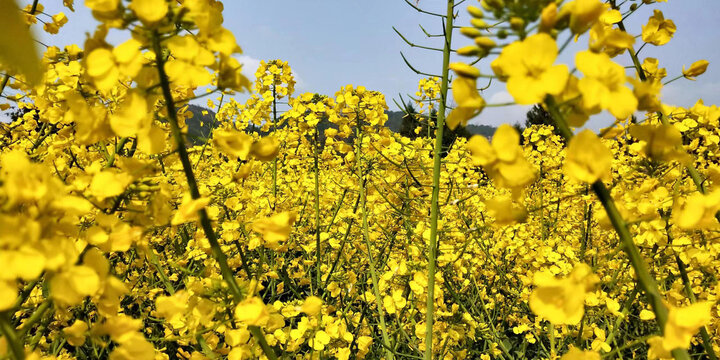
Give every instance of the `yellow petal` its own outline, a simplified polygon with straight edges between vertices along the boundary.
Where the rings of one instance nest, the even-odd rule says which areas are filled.
[[[570,140],[567,150],[567,155],[564,168],[566,173],[571,177],[581,182],[592,183],[600,179],[605,178],[610,176],[612,160],[612,153],[591,130],[584,130]]]
[[[258,297],[252,297],[241,302],[235,309],[235,319],[242,324],[250,326],[265,326],[269,319],[270,315],[263,301]]]
[[[156,22],[164,18],[168,10],[167,4],[165,0],[133,0],[129,6],[141,21],[145,23],[151,23]]]

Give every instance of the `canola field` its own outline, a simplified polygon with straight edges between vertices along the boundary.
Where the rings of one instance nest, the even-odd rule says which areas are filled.
[[[215,0],[63,0],[65,8],[88,6],[99,25],[76,45],[61,47],[34,42],[38,32],[58,33],[68,20],[64,14],[46,14],[41,1],[0,0],[0,110],[16,109],[12,121],[0,123],[0,359],[523,359],[716,359],[719,351],[720,187],[720,108],[699,101],[690,108],[674,107],[659,95],[668,82],[701,80],[710,62],[691,58],[686,69],[665,69],[662,60],[643,56],[642,48],[670,43],[677,27],[656,1],[527,0],[442,1],[447,12],[417,14],[442,18],[439,76],[422,78],[413,97],[417,137],[402,136],[385,127],[391,102],[383,94],[358,84],[342,86],[335,94],[296,93],[291,64],[277,59],[260,62],[254,83],[242,75],[235,35],[223,27],[223,4]],[[539,105],[548,119],[522,130],[502,124],[490,139],[479,135],[446,143],[443,136],[466,125],[487,107],[505,105],[487,103],[479,88],[489,81],[506,88],[518,105]],[[207,103],[216,113],[203,140],[190,137],[191,103]],[[582,48],[567,65],[556,58],[580,34]],[[626,19],[647,8],[654,9],[641,28],[625,28]],[[603,113],[617,120],[608,127],[594,131],[593,118]],[[125,33],[127,41],[113,45],[106,39],[110,31]],[[473,38],[473,45],[455,48],[453,38]],[[469,12],[470,23],[456,22],[458,12]],[[421,10],[424,2],[409,1],[408,11]],[[451,54],[464,55],[465,62],[450,62]],[[250,94],[248,101],[236,101],[236,93]],[[491,73],[480,72],[479,64],[490,65]]]

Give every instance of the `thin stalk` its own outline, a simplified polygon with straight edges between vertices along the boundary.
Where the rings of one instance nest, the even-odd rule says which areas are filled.
[[[362,124],[362,120],[358,115],[357,119],[355,159],[356,163],[356,169],[359,185],[359,193],[361,208],[362,225],[363,237],[367,248],[368,256],[368,260],[375,299],[381,331],[384,350],[385,348],[386,359],[394,359],[393,348],[390,344],[389,338],[385,321],[385,317],[382,300],[380,295],[378,278],[372,253],[372,247],[370,242],[369,229],[367,217],[365,185],[362,164],[362,150],[361,152],[363,137]]]
[[[453,26],[453,18],[454,0],[448,0],[447,5],[447,11],[443,55],[441,90],[440,94],[441,98],[437,115],[435,146],[433,156],[433,178],[430,221],[430,236],[428,250],[428,292],[426,310],[426,322],[425,349],[424,360],[432,360],[433,356],[433,336],[435,280],[437,249],[437,233],[439,212],[439,201],[440,179],[442,156],[443,134],[448,86],[448,72]]]
[[[178,152],[192,198],[199,199],[200,195],[196,179],[189,158],[184,139],[179,128],[176,110],[174,100],[171,93],[169,79],[164,68],[165,60],[163,56],[163,49],[160,43],[159,34],[153,33],[153,45],[156,56],[157,68],[161,86],[167,110],[168,120],[171,126],[171,131],[176,143]],[[228,264],[226,255],[223,252],[218,241],[209,217],[204,208],[198,211],[201,225],[208,240],[211,246],[212,253],[220,268],[221,273],[231,292],[235,303],[242,301],[242,294],[240,289]],[[250,326],[249,329],[260,345],[264,353],[269,359],[274,360],[278,358],[273,350],[269,347],[261,330],[255,326]]]
[[[314,206],[315,216],[316,252],[316,288],[322,283],[321,278],[322,255],[321,250],[321,236],[320,215],[319,176],[318,144],[319,136],[317,128],[315,128],[314,133],[313,145],[314,165],[314,180],[315,202]],[[319,287],[316,291],[320,292]]]
[[[684,263],[676,253],[675,257],[681,276],[686,294],[690,300],[690,302],[694,304],[697,301],[692,289],[692,285],[691,284],[688,276],[686,267]],[[703,338],[703,346],[708,356],[712,360],[716,360],[718,359],[713,348],[711,339],[706,326],[702,326],[700,329],[702,340]]]
[[[21,360],[25,359],[25,354],[23,345],[19,340],[16,333],[14,328],[11,324],[9,317],[7,313],[3,312],[4,313],[0,313],[0,332],[5,338],[11,353],[16,360]]]
[[[6,86],[10,78],[10,76],[9,74],[5,74],[3,77],[2,81],[0,83],[0,95]]]
[[[636,274],[637,280],[645,293],[647,300],[650,304],[655,314],[661,333],[664,333],[666,324],[668,320],[668,310],[664,303],[656,282],[650,273],[646,264],[632,238],[628,225],[623,218],[616,206],[610,192],[602,181],[599,180],[592,184],[592,188],[602,204],[615,230]],[[553,97],[549,95],[545,98],[545,102],[557,128],[568,143],[572,139],[573,135],[558,107]],[[690,358],[686,349],[676,349],[671,352],[676,360],[689,360]]]
[[[174,287],[167,276],[157,256],[152,248],[148,248],[150,262],[153,264],[157,271],[157,274],[163,284],[170,295],[176,294]]]
[[[24,337],[25,335],[29,333],[33,326],[42,319],[45,313],[50,307],[52,303],[51,301],[46,299],[43,303],[34,310],[32,314],[22,325],[19,331],[20,337]]]
[[[277,174],[278,160],[276,156],[273,160],[272,177],[272,184],[273,204],[272,209],[275,210],[277,203]],[[277,130],[277,110],[276,106],[277,102],[276,95],[276,88],[274,83],[272,88],[273,98],[273,104],[272,102],[273,110],[273,136]]]

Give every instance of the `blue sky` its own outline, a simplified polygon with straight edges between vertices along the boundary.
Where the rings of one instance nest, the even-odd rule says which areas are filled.
[[[278,58],[288,61],[297,77],[296,93],[311,92],[332,95],[342,86],[348,84],[360,85],[383,92],[392,111],[397,109],[392,99],[398,99],[398,94],[414,94],[420,77],[408,69],[400,56],[401,50],[419,70],[439,74],[442,60],[441,53],[410,48],[392,30],[393,25],[415,43],[438,47],[442,46],[440,38],[426,38],[419,25],[434,34],[442,31],[439,18],[417,13],[402,0],[272,0],[258,1],[234,0],[225,2],[225,26],[234,33],[244,53],[238,58],[246,64],[245,74],[252,76],[260,60]],[[669,79],[681,73],[682,68],[701,58],[711,62],[707,72],[696,81],[678,80],[663,89],[663,102],[690,107],[698,98],[703,98],[706,104],[720,104],[720,64],[713,61],[720,58],[720,50],[716,16],[720,11],[720,2],[713,0],[669,0],[668,2],[645,6],[628,20],[627,26],[630,33],[637,34],[655,8],[663,10],[666,17],[674,20],[678,29],[672,41],[664,47],[645,46],[640,57],[660,57],[661,66],[667,67]],[[82,0],[76,0],[76,13],[68,12],[59,5],[59,0],[44,0],[45,12],[51,14],[65,10],[70,22],[56,35],[42,34],[43,42],[61,45],[76,43],[82,45],[86,32],[91,32],[96,22],[84,7]],[[528,107],[514,106],[487,109],[471,123],[495,125],[523,121]],[[482,94],[490,104],[512,100],[502,84],[497,82]],[[586,45],[587,37],[581,37],[577,44],[572,44],[558,59],[559,63],[573,64],[573,53]],[[442,0],[419,0],[419,6],[432,12],[444,12],[446,2]],[[478,4],[473,0],[469,0],[459,7],[458,25],[468,25],[469,19],[464,9],[467,4]],[[590,126],[596,128],[608,122],[609,116],[599,115]],[[470,42],[455,32],[455,48]],[[489,73],[489,61],[482,61],[479,66],[483,72]],[[110,41],[123,41],[124,35],[111,34]],[[629,58],[625,53],[619,57],[621,63],[630,65]]]

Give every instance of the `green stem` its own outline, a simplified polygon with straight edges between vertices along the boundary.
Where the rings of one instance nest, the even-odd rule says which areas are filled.
[[[5,338],[12,354],[16,360],[21,360],[25,359],[24,345],[19,341],[16,331],[11,324],[8,313],[4,312],[0,314],[0,332]]]
[[[272,177],[272,184],[273,204],[272,208],[275,210],[277,203],[277,174],[278,160],[276,156],[273,160]],[[277,130],[277,125],[276,90],[274,83],[272,89],[273,96],[273,100],[272,104],[273,108],[273,136]]]
[[[48,298],[43,303],[34,310],[32,314],[22,325],[20,329],[20,336],[23,337],[28,333],[29,333],[32,327],[43,318],[43,316],[50,307],[52,303]]]
[[[675,257],[681,276],[686,294],[690,300],[691,303],[696,303],[696,298],[692,290],[692,287],[688,276],[686,267],[684,263],[676,253]],[[712,360],[716,360],[718,359],[713,348],[711,339],[707,330],[707,326],[702,326],[700,329],[702,340],[703,338],[703,345],[708,356]]]
[[[315,204],[314,203],[315,218],[316,254],[316,288],[322,283],[321,268],[322,264],[321,241],[320,211],[319,180],[319,165],[318,144],[319,136],[317,128],[315,128],[314,133],[313,145],[314,165],[314,178]],[[321,289],[317,288],[316,291],[319,293]]]
[[[152,248],[148,248],[149,255],[150,261],[153,264],[157,271],[157,274],[163,284],[170,295],[174,295],[175,291],[174,287],[167,276],[157,256]]]
[[[381,331],[384,350],[385,348],[386,359],[394,359],[393,348],[390,344],[387,328],[385,321],[385,317],[381,295],[379,289],[379,283],[372,252],[372,245],[370,242],[369,229],[367,217],[365,185],[362,164],[362,151],[361,151],[363,139],[362,120],[358,115],[357,119],[356,140],[357,145],[355,151],[356,170],[359,184],[359,194],[361,207],[362,227],[364,241],[366,245],[368,256],[368,260],[375,299]]]
[[[432,360],[433,356],[433,336],[435,280],[437,249],[437,233],[439,212],[439,202],[440,180],[442,157],[443,134],[449,78],[448,73],[453,25],[453,18],[454,0],[448,0],[446,12],[446,24],[444,36],[445,42],[443,52],[443,58],[441,88],[440,94],[441,98],[437,115],[437,119],[435,141],[435,146],[433,156],[433,178],[430,221],[430,237],[428,247],[428,279],[426,315],[425,353],[424,360]]]
[[[192,199],[199,199],[200,195],[196,179],[189,158],[184,139],[179,128],[176,110],[170,87],[169,79],[165,71],[164,66],[165,60],[163,56],[163,49],[160,43],[159,34],[153,33],[153,45],[156,56],[157,66],[160,82],[167,110],[168,118],[171,128],[172,134],[176,142],[178,154],[180,158],[191,195]],[[236,304],[242,300],[242,294],[240,289],[228,264],[226,255],[223,252],[218,241],[209,217],[204,207],[198,211],[201,225],[210,244],[213,255],[219,265],[223,278],[228,285]],[[269,359],[273,360],[278,359],[276,355],[266,342],[263,334],[258,327],[252,325],[249,329],[261,346],[262,350]]]
[[[602,204],[614,228],[620,239],[623,249],[626,253],[636,274],[637,280],[645,293],[647,300],[650,304],[655,314],[659,326],[662,333],[665,331],[665,325],[668,320],[668,310],[664,303],[656,282],[650,273],[647,266],[638,248],[634,243],[628,225],[622,217],[609,191],[602,181],[599,180],[592,184],[592,188]],[[572,139],[573,135],[558,107],[553,96],[547,95],[545,102],[557,128],[568,143]],[[678,349],[671,351],[676,360],[689,360],[690,358],[686,349]]]
[[[5,74],[3,77],[2,81],[0,84],[0,95],[4,89],[9,81],[10,77],[10,75],[9,74]]]

